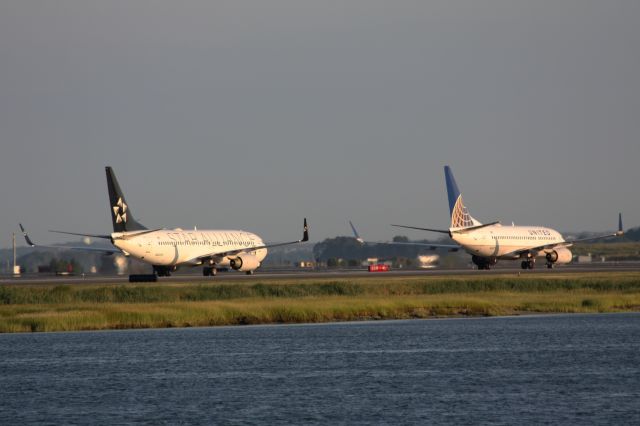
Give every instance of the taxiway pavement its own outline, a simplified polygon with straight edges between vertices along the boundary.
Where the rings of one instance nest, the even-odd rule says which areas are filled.
[[[209,283],[235,281],[243,281],[249,283],[276,280],[286,280],[341,279],[369,277],[402,277],[475,276],[519,275],[574,274],[613,272],[640,272],[640,263],[624,263],[618,264],[569,265],[552,269],[540,268],[532,270],[522,270],[518,268],[509,268],[503,267],[490,270],[460,269],[449,269],[393,270],[386,272],[369,272],[363,269],[337,270],[259,270],[253,275],[247,275],[243,273],[231,271],[218,273],[217,277],[206,277],[196,274],[179,273],[169,277],[162,277],[152,284],[173,283]],[[99,276],[93,275],[41,276],[34,274],[17,277],[0,277],[0,285],[58,285],[62,284],[103,285],[115,285],[128,284],[128,276]]]

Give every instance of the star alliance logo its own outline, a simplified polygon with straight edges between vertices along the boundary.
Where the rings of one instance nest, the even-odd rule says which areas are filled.
[[[116,223],[126,223],[127,219],[127,207],[126,203],[124,203],[121,197],[119,197],[118,202],[113,207],[112,206],[115,217]]]

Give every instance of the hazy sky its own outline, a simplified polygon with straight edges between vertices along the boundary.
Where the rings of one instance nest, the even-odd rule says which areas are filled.
[[[299,238],[303,215],[310,219],[313,241],[350,232],[346,220],[352,219],[368,239],[388,239],[399,233],[389,223],[447,228],[449,220],[442,165],[451,164],[472,215],[481,221],[547,225],[563,231],[614,229],[618,210],[624,211],[626,226],[640,226],[640,2],[636,0],[379,1],[375,0],[269,1],[52,1],[2,0],[0,12],[0,246],[10,246],[10,234],[21,220],[41,242],[66,241],[46,229],[111,232],[104,165],[112,165],[137,218],[148,227],[238,228],[253,231],[271,242]],[[411,238],[435,237],[427,233],[406,231]]]

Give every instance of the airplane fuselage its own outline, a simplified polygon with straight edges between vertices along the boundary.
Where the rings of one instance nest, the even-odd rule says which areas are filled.
[[[547,268],[553,268],[554,264],[566,264],[572,261],[573,256],[569,248],[575,243],[623,235],[622,216],[620,212],[618,219],[618,231],[614,233],[566,241],[559,232],[551,228],[539,226],[503,226],[497,221],[484,224],[472,217],[464,203],[462,195],[449,166],[445,166],[444,170],[450,216],[450,226],[448,230],[400,225],[392,225],[405,228],[422,230],[448,234],[457,244],[433,244],[433,248],[440,247],[452,250],[463,249],[472,256],[472,262],[480,269],[488,269],[500,259],[514,260],[522,259],[521,265],[522,269],[533,269],[536,261],[536,257],[545,256]]]
[[[485,258],[506,259],[516,259],[521,256],[508,254],[518,251],[523,251],[549,244],[557,244],[565,242],[562,236],[558,231],[550,228],[537,226],[504,226],[497,224],[472,231],[459,233],[452,233],[451,238],[463,247],[469,254]],[[553,249],[541,250],[534,254],[538,256],[544,256]]]
[[[203,262],[192,260],[202,258],[214,252],[220,253],[243,249],[245,253],[255,256],[260,263],[267,256],[267,248],[262,248],[252,251],[252,247],[264,246],[262,239],[257,235],[249,232],[238,230],[159,230],[135,236],[135,232],[118,232],[111,234],[114,245],[129,255],[146,263],[163,266],[173,266],[193,262],[192,265],[197,265]],[[225,266],[229,264],[230,259],[238,256],[221,256],[217,255],[211,257],[211,262],[219,266]]]

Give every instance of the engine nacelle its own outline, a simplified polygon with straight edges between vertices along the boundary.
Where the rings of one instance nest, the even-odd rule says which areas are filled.
[[[572,252],[568,248],[564,247],[559,247],[546,254],[546,258],[548,262],[554,263],[565,264],[570,263],[573,257]]]
[[[250,254],[239,254],[236,258],[230,259],[229,263],[232,269],[239,271],[245,272],[252,271],[256,269],[260,266],[260,261],[254,256]]]

